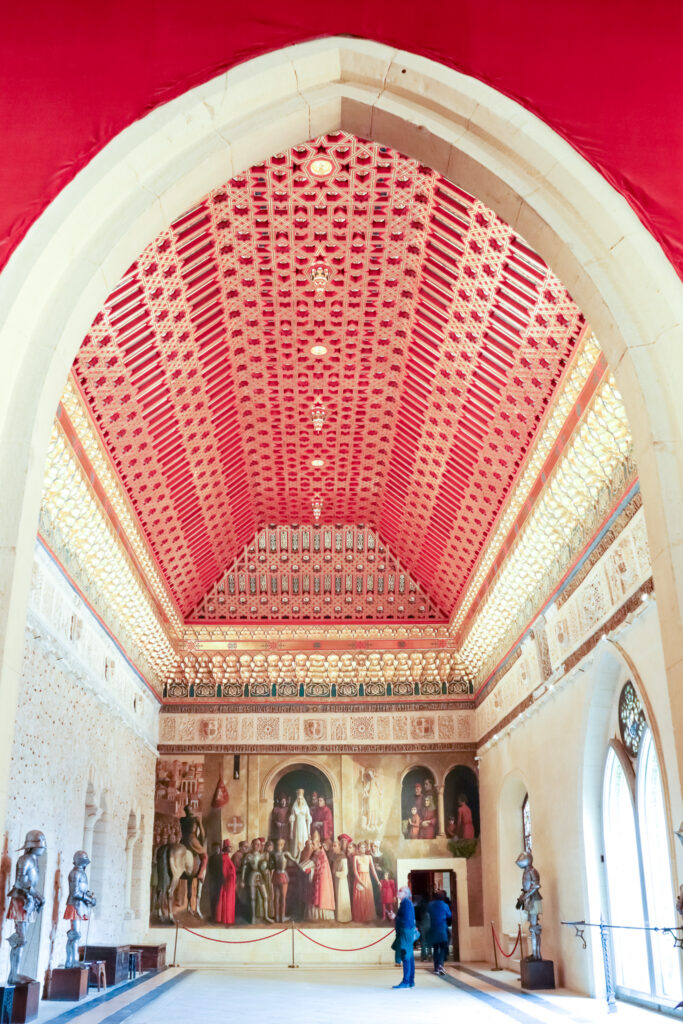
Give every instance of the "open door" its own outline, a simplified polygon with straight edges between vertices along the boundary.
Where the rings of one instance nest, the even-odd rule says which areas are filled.
[[[456,874],[453,870],[449,871],[423,870],[418,869],[409,871],[408,882],[414,900],[419,899],[427,901],[432,898],[434,892],[442,890],[446,893],[447,900],[451,908],[452,918],[450,947],[453,960],[459,961],[459,949]]]

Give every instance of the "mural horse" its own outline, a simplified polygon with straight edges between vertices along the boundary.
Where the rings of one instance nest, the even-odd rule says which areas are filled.
[[[156,910],[160,922],[174,924],[175,920],[173,910],[175,894],[179,883],[182,879],[187,882],[187,910],[193,916],[202,918],[199,908],[202,884],[201,872],[202,866],[202,856],[179,843],[161,845],[157,852],[157,869]]]

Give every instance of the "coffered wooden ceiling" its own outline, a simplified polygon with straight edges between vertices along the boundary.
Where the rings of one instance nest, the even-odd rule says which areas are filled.
[[[403,572],[418,599],[398,615],[398,602],[376,602],[377,569],[364,550],[351,585],[354,600],[335,607],[282,601],[283,573],[271,572],[265,588],[270,599],[219,617],[279,620],[406,618],[446,621],[456,608],[584,328],[583,318],[560,282],[533,251],[489,209],[428,168],[384,147],[340,133],[312,140],[250,169],[207,196],[149,244],[110,296],[87,334],[73,368],[76,381],[182,616],[208,618],[231,565],[249,574],[249,549],[267,527],[289,538],[305,530],[369,536],[391,555],[392,572]],[[254,560],[254,596],[262,593]]]

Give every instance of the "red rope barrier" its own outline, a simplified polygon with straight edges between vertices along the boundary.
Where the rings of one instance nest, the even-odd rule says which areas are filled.
[[[332,947],[319,942],[308,935],[300,929],[296,929],[302,936],[308,939],[315,944],[323,948],[334,951],[343,952],[350,952],[361,951],[371,947],[381,942],[389,936],[394,934],[394,928],[378,939],[364,946],[352,948],[344,948]]]
[[[283,929],[275,933],[248,940],[224,940],[205,935],[188,928],[181,926],[184,931],[206,940],[223,944],[248,944],[261,941],[278,936],[289,929]]]
[[[513,956],[521,940],[521,927],[518,928],[517,938],[513,947],[509,953],[505,953],[500,944],[496,935],[495,930],[492,924],[491,928],[494,941],[499,951],[504,957],[509,958]]]

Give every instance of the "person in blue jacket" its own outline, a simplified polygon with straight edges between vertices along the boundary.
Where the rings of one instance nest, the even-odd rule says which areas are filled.
[[[444,964],[448,954],[448,925],[452,919],[451,909],[446,902],[445,892],[437,892],[427,907],[430,921],[430,928],[429,939],[433,952],[434,973],[442,976],[445,975]]]
[[[400,956],[403,969],[403,980],[392,988],[414,988],[415,966],[413,947],[416,933],[414,908],[412,902],[410,888],[403,887],[398,890],[399,908],[394,916],[396,936],[391,948]]]

